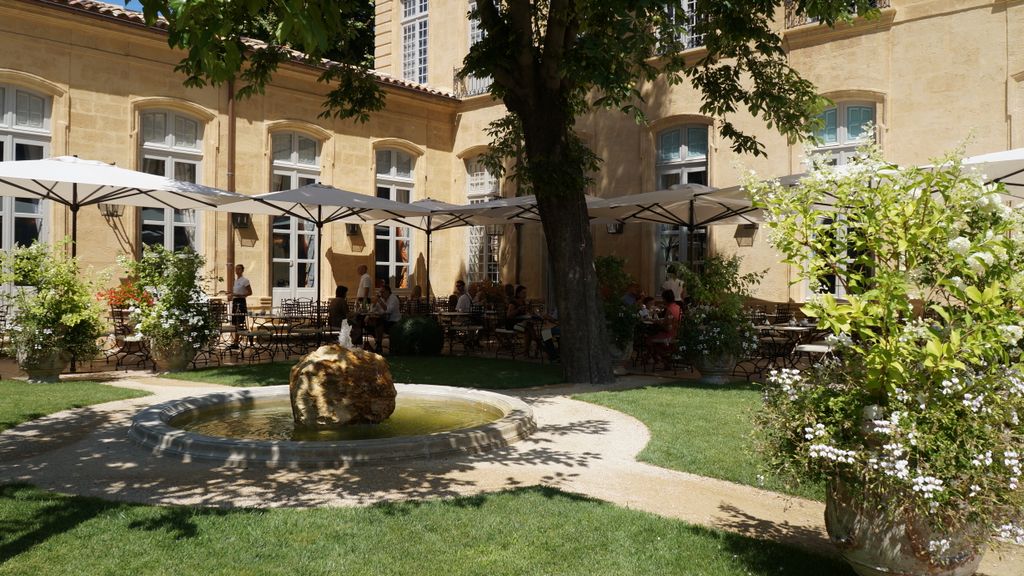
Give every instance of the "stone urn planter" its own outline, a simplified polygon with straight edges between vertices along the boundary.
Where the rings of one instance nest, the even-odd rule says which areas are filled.
[[[186,342],[176,342],[169,344],[158,344],[151,340],[149,343],[150,352],[156,371],[161,372],[174,372],[186,370],[196,356],[196,350]]]
[[[895,517],[885,513],[887,500],[884,495],[859,493],[855,497],[842,480],[834,479],[829,482],[826,501],[825,522],[830,538],[856,573],[862,576],[969,576],[976,573],[982,558],[982,552],[970,542],[969,531],[954,533],[936,533],[912,513],[902,513]]]
[[[711,384],[726,384],[734,379],[733,374],[737,363],[734,355],[728,354],[722,354],[714,356],[699,356],[694,361],[694,365],[700,373],[700,382]]]
[[[66,369],[70,361],[70,357],[64,350],[52,349],[46,354],[39,355],[33,360],[28,360],[26,354],[19,352],[17,356],[19,366],[28,376],[29,382],[57,382],[61,373]]]

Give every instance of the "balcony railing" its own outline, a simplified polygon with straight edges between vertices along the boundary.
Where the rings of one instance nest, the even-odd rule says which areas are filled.
[[[796,9],[796,3],[791,0],[786,0],[785,4],[786,16],[786,28],[791,28],[812,23],[817,22],[817,18],[811,18],[804,14],[797,14]],[[871,4],[876,8],[886,8],[890,7],[890,0],[874,0]],[[855,6],[851,5],[851,9],[855,11]]]
[[[455,68],[453,74],[453,86],[456,97],[462,98],[474,96],[488,92],[491,84],[491,78],[487,77],[479,78],[471,75],[461,78],[458,75],[460,68]]]

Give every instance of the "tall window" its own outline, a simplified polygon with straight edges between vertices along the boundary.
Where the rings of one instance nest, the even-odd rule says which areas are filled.
[[[871,136],[867,129],[867,125],[875,123],[875,107],[874,103],[854,102],[845,102],[824,111],[820,117],[825,125],[814,134],[820,143],[814,152],[828,156],[830,164],[839,165],[846,164],[855,153],[858,147],[863,145]]]
[[[403,226],[385,226],[377,225],[375,229],[375,277],[377,281],[384,281],[394,288],[410,288],[409,277],[410,258],[412,253],[410,228]],[[376,196],[399,202],[410,203],[414,187],[414,159],[408,154],[399,150],[385,149],[376,152]]]
[[[457,96],[462,97],[472,96],[484,93],[488,91],[491,83],[491,77],[478,77],[471,75],[461,79],[456,78],[454,82],[455,91]],[[484,37],[485,33],[478,18],[472,17],[468,19],[468,43],[470,47],[481,41]],[[477,1],[471,0],[468,4],[468,12],[471,13],[476,9]]]
[[[667,189],[675,185],[691,183],[707,185],[708,125],[684,125],[660,132],[657,136],[657,150],[656,177],[658,189]],[[664,263],[676,261],[702,261],[706,253],[706,229],[698,228],[691,233],[687,228],[673,225],[657,225],[657,270],[664,274]]]
[[[696,33],[697,17],[697,0],[684,0],[682,3],[682,9],[678,10],[673,6],[667,6],[668,13],[675,23],[683,27],[678,36],[678,41],[688,49],[695,48],[703,45],[703,35]]]
[[[302,296],[301,289],[316,288],[317,277],[318,251],[315,225],[309,221],[289,216],[273,216],[272,221],[271,258],[272,267],[271,280],[276,298],[293,298]],[[319,155],[320,147],[319,142],[307,136],[292,131],[272,134],[272,168],[271,191],[289,190],[317,182],[320,178]]]
[[[402,76],[406,80],[423,84],[427,82],[428,19],[428,0],[402,0],[402,47],[403,63]]]
[[[49,97],[42,96],[15,86],[0,84],[0,161],[43,159],[49,155],[51,132],[51,101]],[[6,250],[18,245],[27,246],[44,237],[44,228],[46,224],[45,205],[42,200],[2,197],[0,201],[0,249]]]
[[[141,171],[193,183],[198,183],[202,158],[203,125],[197,120],[177,112],[167,111],[152,111],[141,113]],[[198,252],[197,213],[191,209],[182,210],[158,208],[142,208],[140,236],[143,245],[161,245],[173,251],[188,247]]]
[[[497,225],[470,227],[467,257],[467,280],[474,282],[489,280],[494,283],[499,283],[499,264],[498,259],[500,247],[501,227]],[[470,205],[496,199],[499,194],[499,187],[497,178],[493,176],[479,158],[466,160],[467,182],[467,198]]]

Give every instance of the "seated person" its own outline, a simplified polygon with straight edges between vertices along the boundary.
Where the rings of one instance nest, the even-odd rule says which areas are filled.
[[[462,280],[457,280],[455,287],[455,293],[457,297],[456,305],[454,311],[467,314],[472,312],[473,303],[472,298],[467,292],[465,282]]]
[[[647,296],[643,298],[638,311],[638,314],[641,320],[651,320],[654,314],[653,308],[654,306],[654,298],[650,296]]]
[[[347,296],[348,290],[347,286],[341,285],[336,286],[336,293],[335,297],[331,302],[328,311],[328,324],[330,328],[339,329],[342,321],[349,319],[349,310],[347,300]]]
[[[391,329],[401,318],[400,302],[397,296],[392,293],[390,286],[386,284],[380,290],[380,295],[374,305],[373,312],[381,316],[376,323],[375,332],[375,340],[376,346],[370,349],[379,354],[383,352],[382,343],[384,334],[389,333]]]
[[[670,360],[681,318],[682,312],[680,305],[675,301],[676,293],[670,289],[665,289],[662,293],[664,312],[660,321],[661,330],[649,337],[649,348],[656,359],[664,360],[666,364]]]
[[[515,290],[513,299],[508,304],[506,310],[506,321],[508,329],[512,329],[517,323],[521,323],[524,318],[530,316],[530,311],[526,296],[527,290],[525,286],[519,285]]]

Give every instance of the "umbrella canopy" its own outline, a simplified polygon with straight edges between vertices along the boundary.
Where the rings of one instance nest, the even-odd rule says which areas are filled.
[[[536,197],[531,195],[517,197],[501,198],[485,202],[463,206],[459,212],[470,225],[541,223]],[[603,200],[591,195],[584,195],[592,220],[594,216],[592,208],[602,204]]]
[[[426,216],[430,213],[428,209],[373,196],[348,191],[318,183],[313,183],[297,188],[251,196],[242,196],[243,200],[223,206],[221,210],[254,214],[288,215],[312,222],[319,227],[332,222],[347,222],[352,223],[373,222],[394,218]]]
[[[68,207],[72,213],[72,254],[76,254],[77,228],[77,213],[82,206],[103,203],[121,204],[142,207],[180,209],[210,209],[245,197],[227,191],[122,168],[106,163],[66,156],[47,159],[0,162],[0,195],[53,201]]]
[[[1010,150],[969,157],[964,160],[964,167],[973,167],[983,174],[988,182],[1003,183],[1006,187],[1007,195],[1017,199],[1024,199],[1024,147]]]
[[[621,222],[647,222],[682,226],[690,229],[715,224],[754,223],[760,221],[760,210],[753,207],[745,193],[739,189],[718,190],[699,184],[682,184],[668,189],[603,199],[590,208],[592,218],[609,219]]]

